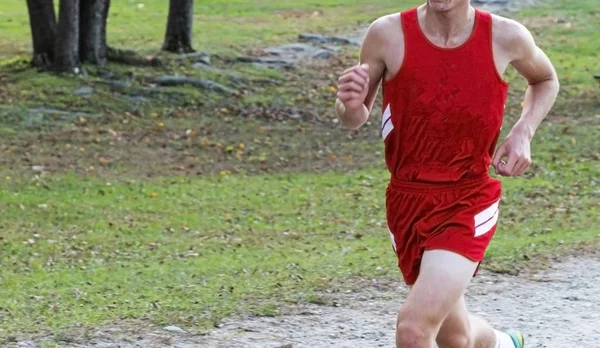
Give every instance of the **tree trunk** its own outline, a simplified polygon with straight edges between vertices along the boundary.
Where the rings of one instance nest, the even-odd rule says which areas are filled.
[[[34,53],[32,63],[36,66],[41,67],[50,66],[54,60],[55,54],[56,22],[56,17],[53,4],[53,0],[27,0]]]
[[[81,61],[85,61],[94,64],[102,65],[106,62],[108,51],[106,41],[106,25],[110,4],[110,0],[80,0],[80,19],[79,28],[80,32],[79,43],[79,53]]]
[[[169,8],[168,21],[165,40],[161,50],[177,53],[189,53],[194,52],[191,41],[192,34],[193,12],[193,0],[170,0]]]
[[[79,0],[60,0],[59,11],[59,17],[56,44],[55,64],[54,66],[56,71],[60,72],[79,73],[79,58]]]

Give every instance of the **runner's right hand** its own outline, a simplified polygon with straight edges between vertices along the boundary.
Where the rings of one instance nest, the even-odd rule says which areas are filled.
[[[368,64],[360,64],[362,65],[357,65],[346,70],[338,80],[337,98],[343,103],[346,110],[356,110],[363,107],[369,88],[369,77],[368,72],[369,68]]]

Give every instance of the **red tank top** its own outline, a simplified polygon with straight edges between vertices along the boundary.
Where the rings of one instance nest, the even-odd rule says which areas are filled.
[[[394,180],[437,183],[450,183],[488,174],[501,128],[508,87],[496,70],[492,49],[492,16],[488,13],[476,9],[474,28],[470,38],[461,46],[449,49],[438,47],[428,40],[419,26],[416,8],[401,13],[402,25],[405,43],[405,55],[401,68],[393,78],[383,83],[383,103],[382,134],[385,145],[386,164]]]

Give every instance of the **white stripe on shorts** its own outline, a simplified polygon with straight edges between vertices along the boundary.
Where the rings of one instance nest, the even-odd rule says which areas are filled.
[[[395,250],[396,252],[396,245],[395,238],[392,232],[388,229],[390,236],[394,252]]]
[[[493,204],[489,207],[485,209],[474,217],[475,233],[475,237],[481,236],[489,232],[496,224],[498,220],[499,216],[499,201]]]

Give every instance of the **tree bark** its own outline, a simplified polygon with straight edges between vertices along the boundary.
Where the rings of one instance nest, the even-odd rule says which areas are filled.
[[[193,0],[170,0],[169,9],[167,28],[162,50],[177,53],[189,53],[194,52],[191,41],[192,34],[193,14]]]
[[[89,62],[93,64],[103,65],[106,61],[108,52],[106,40],[106,25],[110,4],[110,0],[80,0],[79,45],[79,53],[81,61]]]
[[[43,67],[50,66],[54,60],[55,54],[56,22],[56,17],[53,4],[53,0],[27,0],[33,46],[33,57],[32,64],[39,67]]]
[[[79,57],[79,0],[60,0],[59,9],[59,17],[56,44],[55,61],[54,67],[56,71],[61,72],[78,73],[80,64]]]

